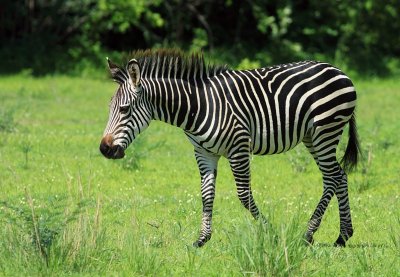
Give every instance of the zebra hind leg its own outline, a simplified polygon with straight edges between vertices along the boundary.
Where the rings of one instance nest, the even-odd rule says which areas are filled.
[[[217,172],[217,164],[220,157],[210,154],[205,154],[199,151],[195,151],[195,155],[201,177],[201,189],[203,208],[202,219],[202,223],[199,238],[192,245],[196,247],[201,247],[211,238],[212,230],[212,219],[213,205],[215,194],[215,184]]]
[[[334,194],[338,184],[336,180],[337,180],[337,176],[333,175],[323,175],[323,192],[320,200],[309,221],[307,231],[305,235],[306,241],[311,244],[314,242],[313,237],[314,233],[318,230],[323,216]]]
[[[305,238],[308,243],[313,243],[313,235],[319,228],[322,218],[333,196],[336,192],[338,188],[342,183],[343,177],[342,171],[336,157],[336,148],[342,132],[342,128],[338,128],[334,129],[322,130],[315,129],[312,135],[304,138],[303,142],[309,151],[313,156],[323,176],[323,192],[320,200],[309,221],[307,231],[305,235]]]
[[[347,176],[345,172],[341,169],[342,178],[341,182],[336,191],[336,195],[338,199],[339,208],[340,224],[340,233],[337,239],[333,246],[345,246],[346,242],[353,234],[353,230],[351,216],[349,201],[348,194],[348,189]]]

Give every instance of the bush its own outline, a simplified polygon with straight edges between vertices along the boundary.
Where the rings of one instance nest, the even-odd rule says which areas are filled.
[[[66,1],[11,1],[4,3],[0,12],[0,40],[4,42],[0,48],[0,73],[17,72],[25,68],[32,68],[35,75],[57,72],[73,72],[82,65],[97,68],[104,63],[104,52],[110,53],[127,52],[140,48],[175,46],[197,51],[205,49],[209,52],[226,50],[224,63],[238,64],[245,58],[262,62],[281,63],[300,59],[321,57],[325,60],[335,60],[340,63],[346,63],[351,68],[361,73],[382,75],[390,73],[392,60],[400,59],[400,36],[394,34],[400,33],[399,8],[397,0],[339,1],[280,1],[276,0],[234,1],[210,1],[206,0],[194,1],[147,1],[143,0],[129,1],[118,0],[86,1],[70,0]],[[246,54],[237,56],[238,51]]]

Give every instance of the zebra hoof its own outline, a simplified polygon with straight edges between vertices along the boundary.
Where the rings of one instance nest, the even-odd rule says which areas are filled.
[[[312,246],[314,244],[314,240],[312,237],[311,240],[306,239],[305,242],[307,246]]]
[[[203,237],[199,238],[195,243],[194,241],[193,245],[195,248],[199,248],[205,245],[205,243],[209,240],[210,240],[211,237]]]
[[[334,242],[334,247],[344,247],[346,246],[346,242],[340,234],[339,236],[335,243]]]
[[[199,241],[201,240],[197,241],[193,243],[193,247],[198,248],[202,247],[205,243],[204,241]]]
[[[314,244],[314,240],[312,235],[306,234],[304,239],[305,239],[306,244],[309,246]]]

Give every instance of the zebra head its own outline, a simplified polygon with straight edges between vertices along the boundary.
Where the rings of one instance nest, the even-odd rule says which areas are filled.
[[[142,88],[140,82],[140,67],[138,62],[134,59],[129,61],[125,68],[120,67],[114,64],[107,58],[109,70],[114,81],[120,84],[110,103],[109,112],[109,119],[103,135],[100,146],[100,151],[106,158],[115,159],[123,158],[125,149],[130,145],[137,135],[149,125],[151,118],[149,110],[146,105],[142,93]]]

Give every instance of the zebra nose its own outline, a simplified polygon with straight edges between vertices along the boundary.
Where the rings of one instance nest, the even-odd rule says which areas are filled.
[[[113,135],[107,134],[101,141],[99,149],[100,149],[100,151],[105,157],[110,158],[112,153],[111,152],[113,139],[112,136]]]
[[[100,146],[99,148],[101,153],[107,158],[112,159],[119,159],[124,157],[124,150],[121,146],[117,145],[113,145],[113,137],[111,134],[107,134],[101,141]]]

